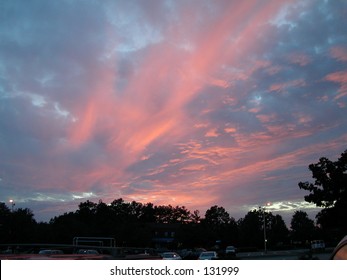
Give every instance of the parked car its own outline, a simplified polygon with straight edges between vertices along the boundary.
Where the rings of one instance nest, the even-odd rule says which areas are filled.
[[[180,260],[182,259],[180,255],[178,253],[174,252],[165,252],[161,254],[163,260]]]
[[[94,249],[80,249],[79,251],[78,249],[78,254],[94,254],[96,255],[100,253],[96,250]]]
[[[40,250],[39,253],[41,255],[55,255],[64,254],[62,250],[50,249],[42,249],[44,250]]]
[[[235,255],[236,253],[236,248],[233,246],[227,246],[225,250],[226,255],[227,254],[231,254]]]
[[[215,251],[204,251],[206,252],[201,252],[201,253],[198,259],[201,260],[210,260],[217,259],[218,257],[217,252]]]

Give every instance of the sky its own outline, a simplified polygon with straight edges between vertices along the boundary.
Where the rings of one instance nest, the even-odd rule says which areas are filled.
[[[298,210],[307,211],[313,219],[319,209],[303,201],[308,192],[298,188],[299,181],[313,181],[308,166],[323,156],[335,161],[347,147],[347,1],[232,1],[195,0],[97,1],[64,0],[56,1],[32,0],[0,0],[0,200],[8,204],[9,199],[15,200],[15,207],[30,208],[38,221],[47,221],[51,218],[77,209],[79,203],[87,200],[109,202],[118,199],[163,205],[184,206],[192,211],[199,210],[202,216],[213,205],[223,206],[235,220],[242,217],[249,211],[270,202],[268,209],[274,214],[291,215]]]

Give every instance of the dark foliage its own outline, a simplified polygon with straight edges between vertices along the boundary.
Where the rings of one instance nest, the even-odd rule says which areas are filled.
[[[53,218],[47,223],[37,223],[33,217],[31,210],[21,208],[10,211],[4,203],[0,203],[0,211],[1,227],[3,234],[1,243],[48,243],[71,244],[74,237],[78,236],[91,237],[110,237],[115,238],[117,246],[138,247],[153,247],[158,246],[155,241],[158,231],[164,230],[164,234],[169,233],[172,240],[169,244],[158,244],[162,246],[177,248],[222,248],[231,244],[237,246],[261,246],[262,230],[262,220],[263,214],[255,210],[248,213],[245,218],[237,222],[224,208],[216,205],[207,210],[204,217],[200,217],[199,210],[191,212],[183,206],[160,205],[156,206],[151,203],[144,204],[133,201],[129,203],[120,198],[113,201],[108,205],[101,200],[97,203],[88,200],[79,204],[77,211],[62,214]],[[267,223],[271,244],[276,244],[279,240],[284,243],[288,238],[288,231],[281,217],[266,213]]]
[[[347,150],[343,152],[338,160],[334,162],[324,157],[320,158],[318,163],[309,165],[309,169],[312,173],[312,177],[316,180],[313,182],[299,182],[299,188],[307,191],[310,193],[305,196],[305,200],[311,203],[315,203],[317,206],[325,208],[317,215],[317,224],[323,229],[327,231],[333,231],[338,233],[338,235],[342,235],[346,233],[347,229],[347,215],[346,217],[347,209]]]

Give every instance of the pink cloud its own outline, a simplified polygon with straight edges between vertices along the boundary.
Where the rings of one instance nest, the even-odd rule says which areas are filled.
[[[301,66],[305,66],[311,63],[311,59],[307,54],[301,53],[293,53],[289,55],[288,54],[288,59],[291,63],[296,64]]]
[[[339,94],[334,97],[334,100],[337,100],[347,95],[347,71],[338,71],[340,72],[335,72],[327,75],[325,78],[326,81],[328,81],[340,84],[340,89],[338,90]]]
[[[257,115],[257,118],[263,123],[270,123],[278,120],[278,115],[276,114],[261,114]]]
[[[343,62],[347,61],[347,48],[339,46],[335,46],[337,47],[333,47],[330,49],[330,53],[332,57],[340,61],[344,61]]]
[[[208,131],[207,131],[205,135],[207,137],[218,137],[219,135],[219,134],[216,129],[212,129]]]
[[[287,92],[288,90],[289,89],[293,87],[303,87],[307,84],[306,83],[304,79],[296,79],[298,80],[294,80],[287,82],[281,83],[277,83],[270,86],[269,90],[272,91],[283,92]]]
[[[231,134],[237,132],[237,129],[234,127],[228,127],[223,130],[227,133],[229,133]]]
[[[152,46],[136,75],[132,76],[125,91],[123,99],[119,100],[120,104],[117,116],[121,121],[117,126],[124,127],[115,138],[114,146],[123,145],[125,149],[139,154],[149,145],[162,137],[172,136],[179,137],[186,134],[185,130],[190,128],[180,124],[185,115],[183,109],[207,82],[224,88],[228,85],[227,81],[214,76],[216,70],[227,54],[227,61],[238,60],[238,54],[229,51],[233,49],[242,49],[246,51],[254,46],[251,35],[259,32],[260,25],[250,23],[244,26],[242,33],[236,27],[245,14],[252,13],[255,22],[264,22],[271,17],[273,13],[281,5],[273,3],[262,5],[256,13],[253,12],[253,4],[246,2],[236,6],[231,4],[223,10],[224,15],[215,20],[208,28],[193,35],[196,43],[193,52],[178,49],[173,45],[164,45]],[[81,127],[78,135],[84,135],[88,128],[87,124],[86,127]],[[182,36],[181,32],[175,32],[175,26],[169,31],[176,36]],[[238,39],[231,46],[228,41],[234,37]],[[86,124],[90,123],[87,117],[91,114],[86,111]],[[180,38],[173,37],[172,41],[180,41]],[[211,131],[206,135],[212,136]],[[264,68],[264,63],[260,66]]]

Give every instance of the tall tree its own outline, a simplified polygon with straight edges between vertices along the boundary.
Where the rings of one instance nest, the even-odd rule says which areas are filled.
[[[260,248],[263,246],[264,239],[263,232],[263,221],[264,215],[263,210],[259,209],[257,210],[253,210],[248,212],[245,217],[238,220],[239,233],[239,237],[240,245],[245,246],[252,246]]]
[[[278,215],[278,214],[274,216],[270,212],[267,218],[269,221],[268,237],[269,243],[269,247],[280,246],[284,244],[288,241],[288,237],[289,231],[282,217],[283,216]]]
[[[170,205],[166,206],[165,205],[161,205],[159,206],[155,206],[154,211],[155,209],[155,212],[156,222],[161,223],[181,223],[179,224],[187,223],[190,219],[190,211],[184,206],[178,206],[174,207]]]
[[[30,209],[26,208],[19,208],[12,212],[11,211],[10,220],[11,236],[12,242],[30,242],[34,241],[34,237],[33,234],[36,224],[36,220],[34,219],[34,215]]]
[[[303,243],[310,240],[314,239],[315,235],[315,229],[314,222],[313,220],[309,218],[307,213],[303,211],[295,211],[291,220],[291,235],[293,240],[295,241],[299,241]]]
[[[305,182],[299,182],[299,188],[306,190],[310,192],[310,194],[305,196],[305,201],[314,203],[320,207],[342,207],[346,209],[347,205],[347,149],[336,162],[333,162],[328,159],[324,157],[320,158],[319,162],[315,164],[310,164],[308,169],[312,172],[312,176],[315,180],[315,183]]]
[[[11,212],[9,208],[7,207],[5,203],[1,202],[0,203],[0,230],[2,234],[1,235],[1,243],[6,243],[10,241],[11,225]]]
[[[146,203],[146,204],[142,206],[141,214],[140,214],[139,218],[141,222],[151,223],[155,222],[156,218],[155,216],[155,212],[154,205],[151,203]]]
[[[226,243],[228,238],[229,239],[226,235],[227,230],[231,221],[230,214],[224,209],[226,208],[215,205],[208,209],[205,213],[205,217],[202,221],[202,226],[205,236],[207,246],[218,245],[226,245],[222,243]]]
[[[79,208],[76,212],[80,219],[84,222],[88,224],[92,223],[94,219],[97,207],[97,204],[88,200],[85,202],[81,202],[78,207]]]
[[[314,203],[318,206],[324,208],[317,216],[317,223],[321,225],[321,227],[327,229],[336,228],[341,231],[341,233],[347,230],[346,218],[347,208],[347,149],[341,155],[336,162],[334,162],[324,157],[320,158],[318,163],[309,165],[309,169],[312,173],[312,177],[316,180],[313,183],[309,182],[299,182],[299,188],[311,192],[304,197],[307,202]]]
[[[230,216],[228,212],[222,207],[218,207],[217,205],[214,205],[206,211],[205,216],[205,220],[204,218],[205,223],[215,226],[226,224],[230,222]]]

